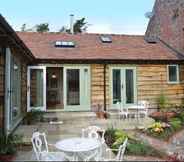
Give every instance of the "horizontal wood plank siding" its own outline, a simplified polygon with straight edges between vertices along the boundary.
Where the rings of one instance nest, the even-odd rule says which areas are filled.
[[[160,94],[163,93],[165,96],[169,105],[172,104],[176,105],[181,104],[181,102],[184,97],[184,90],[183,77],[184,67],[182,64],[180,67],[180,83],[178,84],[168,84],[167,79],[167,65],[153,65],[149,64],[151,65],[141,65],[137,66],[137,84],[138,100],[147,100],[151,103],[152,107],[153,108],[157,108],[157,100]]]

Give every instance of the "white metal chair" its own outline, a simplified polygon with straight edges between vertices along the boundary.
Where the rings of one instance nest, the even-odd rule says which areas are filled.
[[[105,130],[97,126],[90,126],[84,129],[82,129],[82,136],[83,138],[87,137],[90,138],[94,138],[100,141],[101,145],[99,149],[98,151],[97,149],[98,155],[97,153],[95,157],[94,159],[95,161],[99,161],[101,159],[103,151],[103,146],[105,142],[104,133],[105,135]],[[87,162],[88,161],[93,158],[90,158],[93,157],[94,157],[93,155],[90,157],[88,157],[88,158]],[[102,132],[102,136],[100,137],[101,136],[97,133]]]
[[[139,116],[144,115],[144,117],[147,117],[148,115],[149,102],[144,100],[140,101],[138,101],[138,107],[139,111],[137,112],[139,112]]]
[[[118,109],[119,113],[119,118],[120,120],[122,116],[126,118],[128,118],[129,112],[128,107],[124,108],[122,107],[120,102],[117,102]]]
[[[49,152],[48,148],[48,144],[47,142],[45,133],[35,132],[34,132],[31,139],[33,147],[33,149],[36,155],[36,159],[39,161],[65,161],[66,159],[64,157],[64,153],[60,152]]]
[[[103,159],[101,160],[108,161],[120,161],[124,160],[124,155],[128,141],[128,138],[127,138],[123,141],[125,142],[121,145],[120,145],[119,149],[106,149],[106,152],[110,153],[109,154],[108,153],[109,157],[108,159]],[[117,156],[116,154],[115,158],[112,158],[112,152],[114,151],[118,151]]]

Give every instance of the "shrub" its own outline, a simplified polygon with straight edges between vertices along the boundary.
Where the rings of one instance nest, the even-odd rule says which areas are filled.
[[[158,96],[157,100],[157,104],[159,109],[161,109],[161,111],[165,111],[164,110],[166,107],[167,100],[164,94],[162,93]]]
[[[156,123],[152,124],[149,128],[151,132],[154,132],[159,134],[163,132],[164,130],[164,129],[161,123],[159,122],[154,122]]]
[[[104,136],[106,143],[110,148],[115,141],[115,136],[116,128],[115,130],[112,126],[111,128],[108,128],[105,132]]]
[[[177,130],[181,128],[182,126],[182,120],[181,122],[180,118],[172,118],[169,122],[171,126],[174,130]]]
[[[184,121],[184,112],[181,112],[178,116],[183,123]]]
[[[39,110],[31,110],[31,111],[27,113],[25,118],[28,125],[29,124],[36,122],[39,122],[43,120],[43,116],[44,112]]]
[[[16,149],[16,145],[20,143],[22,140],[22,136],[18,135],[15,135],[11,134],[7,136],[5,134],[1,133],[0,134],[0,155],[13,155],[15,154],[17,150]]]

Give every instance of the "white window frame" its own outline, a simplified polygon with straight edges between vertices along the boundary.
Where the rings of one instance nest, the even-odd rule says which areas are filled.
[[[171,65],[167,65],[167,80],[168,84],[179,84],[180,81],[179,76],[179,65],[175,64],[169,64]],[[175,81],[170,81],[169,78],[169,67],[172,66],[176,67],[176,74],[177,80]]]

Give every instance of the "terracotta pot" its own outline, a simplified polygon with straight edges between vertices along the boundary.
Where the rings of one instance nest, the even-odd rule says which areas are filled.
[[[177,114],[174,112],[155,112],[153,113],[149,116],[157,120],[167,121],[171,118],[175,117]]]
[[[97,118],[102,119],[106,118],[105,117],[105,113],[103,112],[96,112]]]
[[[0,161],[4,161],[9,162],[13,161],[15,157],[14,155],[0,155]]]

